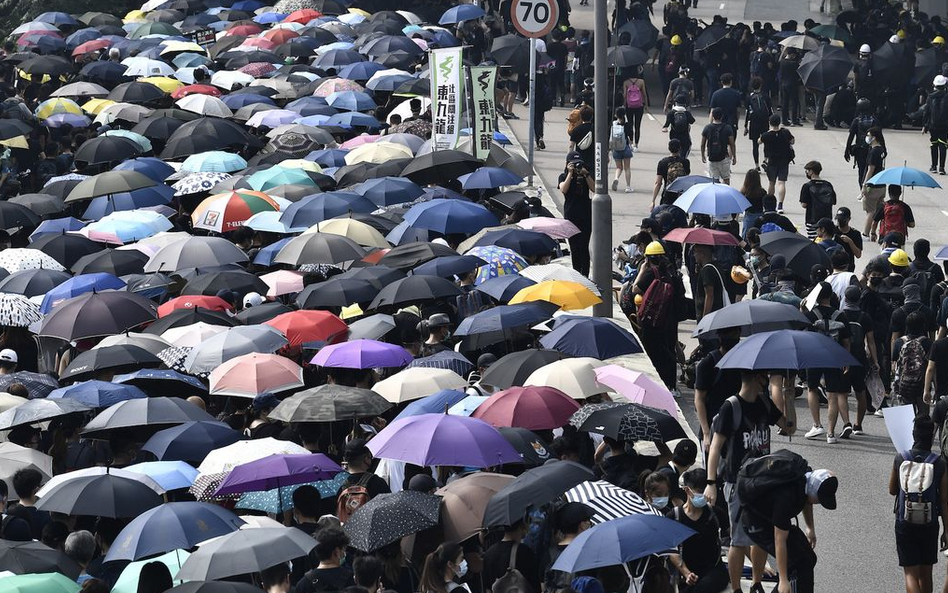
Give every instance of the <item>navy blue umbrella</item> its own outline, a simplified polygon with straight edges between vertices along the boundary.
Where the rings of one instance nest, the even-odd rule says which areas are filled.
[[[509,274],[492,278],[478,285],[475,290],[481,292],[502,303],[506,303],[522,289],[537,283],[525,277],[515,274]]]
[[[138,172],[158,182],[162,182],[169,176],[175,173],[175,169],[160,159],[153,157],[138,157],[136,158],[127,160],[116,166],[113,170],[128,170]]]
[[[618,518],[595,526],[581,534],[564,549],[553,565],[553,569],[570,573],[623,564],[641,558],[675,548],[683,541],[694,535],[695,531],[675,521],[662,516],[641,514]]]
[[[176,190],[169,186],[161,184],[132,191],[103,196],[92,199],[83,216],[86,220],[98,220],[115,211],[127,211],[142,208],[169,204],[174,196]]]
[[[140,369],[130,373],[118,375],[112,378],[113,383],[132,385],[155,395],[178,395],[185,396],[207,394],[207,388],[195,377],[179,373],[173,370],[157,369]]]
[[[718,362],[717,367],[724,369],[749,369],[762,370],[824,368],[841,368],[860,364],[849,351],[828,336],[817,332],[785,329],[752,335],[733,348]]]
[[[503,332],[536,324],[550,319],[555,311],[559,309],[557,305],[543,301],[533,301],[531,302],[500,306],[485,310],[465,318],[459,325],[455,333],[460,336],[464,336],[492,332]]]
[[[292,228],[307,228],[325,220],[353,212],[368,213],[376,210],[378,206],[366,198],[353,192],[341,191],[308,196],[292,204],[285,209],[279,218],[281,222]]]
[[[105,562],[124,560],[133,561],[179,549],[190,549],[209,539],[237,531],[245,522],[232,512],[214,504],[191,501],[166,503],[143,513],[130,522],[119,534],[106,556]]]
[[[349,150],[339,149],[321,149],[310,152],[305,158],[314,162],[324,167],[340,167],[346,165],[345,156]]]
[[[260,249],[257,253],[253,261],[254,264],[267,267],[273,265],[273,262],[279,252],[293,237],[287,237]]]
[[[48,395],[48,399],[61,399],[66,398],[75,400],[95,408],[104,408],[125,400],[148,398],[147,393],[132,385],[124,385],[96,380],[90,380],[54,390]]]
[[[160,461],[188,461],[197,464],[205,458],[210,451],[232,444],[241,439],[241,434],[223,422],[213,421],[191,421],[169,428],[157,432],[145,442],[141,449],[154,454]]]
[[[373,62],[354,62],[342,68],[339,72],[340,78],[356,81],[367,81],[376,73],[385,69],[384,65]]]
[[[424,263],[413,269],[412,274],[431,275],[446,278],[471,272],[488,263],[477,256],[467,255],[456,255],[454,256],[443,256]]]
[[[511,171],[498,167],[483,166],[471,173],[462,175],[458,177],[463,189],[467,190],[474,189],[490,189],[519,184],[523,181],[523,177]]]
[[[423,414],[438,413],[445,413],[445,409],[459,402],[467,396],[463,391],[445,389],[423,398],[413,401],[407,405],[403,411],[396,416],[395,420]],[[419,366],[413,363],[408,366]]]
[[[601,360],[618,356],[644,352],[636,337],[608,319],[575,316],[557,324],[552,331],[540,339],[540,343],[546,348],[557,350],[578,357],[591,357]]]
[[[371,179],[361,183],[353,189],[379,206],[388,206],[410,202],[425,194],[425,190],[407,178],[395,177],[380,177],[382,178]]]
[[[475,367],[466,357],[455,351],[451,350],[446,350],[429,356],[415,359],[408,365],[408,368],[416,367],[448,369],[463,377],[467,376]]]
[[[435,199],[414,205],[405,215],[404,220],[413,227],[431,230],[446,234],[460,233],[473,234],[486,227],[495,226],[500,223],[495,215],[479,204],[459,200],[443,199]]]
[[[483,246],[494,245],[510,249],[524,256],[529,256],[552,253],[556,251],[558,245],[556,241],[548,235],[541,232],[516,228],[486,232],[473,246]]]

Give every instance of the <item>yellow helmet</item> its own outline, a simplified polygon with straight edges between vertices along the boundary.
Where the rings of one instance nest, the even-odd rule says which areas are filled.
[[[903,39],[906,37],[906,33],[904,30],[900,29],[896,32],[896,34],[899,39]]]
[[[634,298],[634,303],[636,307],[641,306],[641,305],[643,301],[643,296],[639,294],[636,294]]]
[[[944,37],[940,36],[936,36],[932,41],[933,46],[934,45],[944,45],[945,41]]]
[[[680,36],[678,35],[674,35],[671,39],[671,45],[673,46],[677,46],[682,44],[682,40]]]
[[[644,252],[646,256],[665,255],[665,250],[663,245],[658,241],[651,241],[646,247]]]
[[[731,278],[735,283],[740,284],[746,284],[751,278],[751,274],[748,270],[741,266],[734,265],[731,270]]]
[[[901,267],[908,267],[910,262],[907,253],[902,249],[895,249],[889,256],[888,260],[891,265]]]

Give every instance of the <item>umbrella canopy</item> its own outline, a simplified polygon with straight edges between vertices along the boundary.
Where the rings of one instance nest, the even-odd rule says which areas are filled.
[[[109,382],[92,380],[78,383],[62,388],[56,389],[47,396],[50,399],[59,399],[66,398],[75,400],[94,408],[105,408],[125,400],[147,398],[148,394],[135,386],[116,384]]]
[[[942,188],[927,172],[903,166],[886,169],[874,175],[867,183],[882,185],[897,185],[915,187]]]
[[[798,68],[798,72],[805,86],[822,92],[828,93],[845,84],[853,66],[852,61],[846,48],[825,44],[804,55]]]
[[[364,389],[333,384],[327,384],[299,392],[284,400],[270,412],[269,418],[286,422],[327,422],[377,416],[392,407],[391,403],[374,391]]]
[[[23,295],[18,294],[0,293],[0,325],[11,327],[27,327],[42,320],[43,316],[41,312],[40,307]]]
[[[215,580],[237,575],[260,572],[274,565],[305,556],[317,545],[316,540],[301,530],[281,527],[240,530],[223,536],[199,547],[182,566],[177,576],[181,580]]]
[[[610,403],[591,404],[575,413],[570,422],[581,430],[607,435],[614,439],[632,443],[642,441],[665,442],[687,436],[676,418],[670,415],[666,411],[631,403]]]
[[[194,467],[182,461],[153,461],[138,463],[127,467],[126,471],[142,474],[151,478],[164,490],[169,491],[189,488],[199,474]]]
[[[184,362],[184,366],[189,373],[210,373],[225,362],[242,355],[253,353],[273,353],[290,343],[280,331],[267,325],[234,327],[209,338],[189,353]]]
[[[96,197],[132,191],[156,185],[157,182],[143,174],[130,170],[113,170],[86,178],[79,182],[69,193],[65,200],[67,203],[95,198]]]
[[[674,205],[686,212],[705,214],[716,217],[744,212],[750,205],[747,199],[737,190],[728,185],[717,183],[698,183],[687,189],[680,197],[675,200]]]
[[[513,386],[522,386],[533,372],[546,365],[566,357],[564,353],[553,350],[546,350],[528,349],[505,355],[490,366],[484,373],[481,378],[482,383],[503,389],[507,389]]]
[[[594,525],[628,516],[639,515],[654,515],[661,516],[661,512],[647,502],[639,495],[631,491],[624,489],[602,480],[595,480],[582,483],[567,491],[564,496],[568,502],[579,502],[593,509],[595,513],[591,520]]]
[[[524,385],[552,386],[577,399],[582,399],[595,395],[607,392],[609,389],[597,382],[595,375],[595,369],[605,364],[596,358],[581,357],[579,358],[566,358],[552,362],[536,370],[527,377]]]
[[[461,291],[453,282],[433,276],[413,275],[406,278],[394,281],[384,287],[373,300],[369,308],[375,309],[425,301],[451,298],[461,295]],[[384,259],[379,263],[384,263]]]
[[[595,478],[591,470],[580,464],[570,461],[554,461],[526,471],[508,484],[491,497],[485,509],[483,517],[483,528],[511,525],[523,519],[527,512],[557,499],[572,487]]]
[[[437,496],[425,493],[405,490],[400,492],[379,495],[357,509],[346,522],[344,526],[345,531],[350,538],[350,546],[364,552],[372,552],[407,536],[439,525],[441,499]]]
[[[0,593],[78,593],[81,587],[72,579],[57,572],[5,576],[0,582]]]
[[[461,541],[481,531],[485,509],[490,498],[514,480],[513,476],[486,472],[480,472],[464,476],[451,482],[435,492],[442,498],[443,512],[446,534],[450,540]]]
[[[325,367],[363,369],[372,368],[403,367],[412,362],[412,356],[403,347],[383,342],[360,339],[327,346],[321,349],[319,353],[311,360],[311,364]]]
[[[50,573],[57,573],[76,579],[82,571],[82,568],[62,552],[39,542],[32,541],[22,542],[6,540],[0,540],[0,566],[10,573],[15,574]]]
[[[209,394],[214,395],[225,395],[252,398],[264,393],[276,393],[304,386],[302,368],[288,358],[272,354],[262,354],[253,352],[228,360],[212,371],[209,377]]]
[[[467,385],[467,381],[452,371],[444,369],[415,367],[403,370],[375,384],[372,390],[390,402],[395,404],[407,402],[424,397],[444,389],[464,389]]]
[[[638,514],[606,522],[595,526],[580,535],[566,547],[553,565],[553,569],[569,572],[575,572],[622,564],[676,547],[697,532],[676,521],[661,516]]]
[[[674,229],[666,234],[662,239],[669,241],[685,244],[685,243],[717,246],[722,245],[730,245],[737,246],[739,243],[737,239],[733,234],[723,231],[718,231],[702,227],[695,228],[680,228]]]
[[[307,263],[320,263],[333,264],[365,258],[366,252],[358,243],[344,236],[328,233],[316,232],[301,235],[293,239],[282,248],[273,263],[281,263],[297,266]]]
[[[530,301],[544,301],[556,304],[563,310],[579,310],[587,308],[602,302],[600,297],[581,284],[569,281],[559,280],[551,280],[542,282],[523,288],[509,300],[511,305]]]
[[[731,304],[702,318],[694,332],[695,336],[707,334],[723,329],[740,328],[745,336],[757,333],[781,329],[802,328],[809,325],[810,321],[798,308],[782,303],[753,299]]]
[[[116,404],[101,412],[86,425],[82,434],[88,438],[107,438],[110,432],[117,429],[134,428],[140,432],[146,427],[145,433],[152,434],[161,429],[191,421],[214,421],[213,417],[200,408],[182,399],[170,397],[152,397],[145,399],[127,400]]]
[[[601,360],[618,356],[643,352],[642,348],[635,336],[608,319],[579,317],[574,317],[562,321],[558,320],[553,330],[540,339],[540,343],[546,348],[558,350],[577,357],[591,357]]]
[[[832,338],[817,332],[794,330],[780,330],[752,335],[730,350],[717,364],[718,368],[751,369],[795,369],[818,368],[841,368],[849,366],[858,366],[856,359]]]
[[[60,378],[64,380],[68,379],[89,378],[97,373],[112,369],[118,369],[124,367],[155,367],[160,365],[161,361],[156,355],[136,345],[127,343],[93,349],[82,353],[76,357],[62,373]]]
[[[480,334],[497,334],[501,340],[513,335],[516,329],[534,325],[550,319],[557,309],[557,305],[544,301],[532,302],[498,306],[487,309],[466,317],[458,326],[456,331],[457,335],[466,336]]]
[[[298,347],[308,343],[333,343],[343,338],[347,327],[343,321],[328,311],[294,311],[279,315],[265,322],[265,325],[276,329],[284,334],[291,347]]]
[[[472,234],[486,227],[498,225],[498,221],[495,215],[479,204],[457,200],[443,199],[436,199],[417,204],[407,211],[403,220],[412,227],[432,230],[444,234],[453,234],[457,233]]]
[[[375,457],[397,460],[422,466],[431,465],[448,465],[470,467],[489,467],[506,463],[521,463],[520,456],[495,428],[480,420],[464,417],[441,414],[424,414],[394,421],[367,443]]]
[[[781,253],[786,259],[786,267],[800,278],[809,279],[811,271],[814,265],[820,264],[829,269],[833,266],[825,249],[800,234],[787,231],[772,231],[761,235],[761,249],[771,256]]]
[[[0,431],[22,425],[31,424],[77,412],[85,412],[91,410],[89,406],[74,400],[60,400],[34,399],[0,413]]]
[[[222,422],[206,421],[189,421],[154,433],[142,446],[142,450],[154,454],[158,460],[178,460],[198,462],[203,461],[207,454],[216,449],[235,443],[241,438],[241,434]]]
[[[496,427],[519,427],[531,430],[550,429],[562,427],[568,422],[569,418],[580,406],[576,401],[553,387],[512,387],[491,395],[471,416],[483,420]]]
[[[151,257],[145,267],[146,272],[174,271],[186,268],[197,268],[217,266],[233,263],[240,263],[248,261],[247,255],[231,242],[221,237],[204,237],[194,236],[181,241],[177,241],[163,247]]]
[[[269,490],[285,486],[329,479],[343,471],[341,467],[322,453],[307,453],[305,454],[273,455],[236,466],[223,481],[215,493],[218,496],[254,491]]]
[[[631,402],[666,411],[671,415],[677,417],[678,411],[673,395],[666,388],[643,373],[615,365],[608,365],[595,369],[597,380],[601,383],[615,390]]]
[[[84,515],[115,518],[135,517],[148,510],[160,505],[162,501],[160,494],[147,485],[139,481],[110,473],[76,476],[74,472],[64,476],[64,480],[55,485],[49,484],[45,487],[41,497],[35,507],[40,510],[62,513],[68,515]]]

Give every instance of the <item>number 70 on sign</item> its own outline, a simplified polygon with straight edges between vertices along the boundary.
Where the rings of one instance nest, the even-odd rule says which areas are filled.
[[[556,0],[514,0],[511,7],[512,22],[519,33],[528,38],[539,38],[548,34],[557,25],[559,14],[559,6]]]

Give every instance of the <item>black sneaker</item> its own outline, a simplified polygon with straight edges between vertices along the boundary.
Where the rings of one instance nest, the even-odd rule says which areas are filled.
[[[932,165],[929,170],[929,172],[934,173],[938,172],[937,171],[937,169],[936,165]]]
[[[864,432],[862,426],[858,424],[852,426],[852,434],[855,435],[860,435],[864,434]]]
[[[852,435],[854,431],[853,427],[850,423],[844,424],[844,426],[840,434],[840,438],[844,439],[848,439]]]
[[[537,141],[538,148],[542,150],[544,150],[546,147],[545,143],[542,138],[539,138]]]
[[[942,176],[946,175],[946,170],[944,169],[940,169],[939,171],[939,175],[943,175]]]

